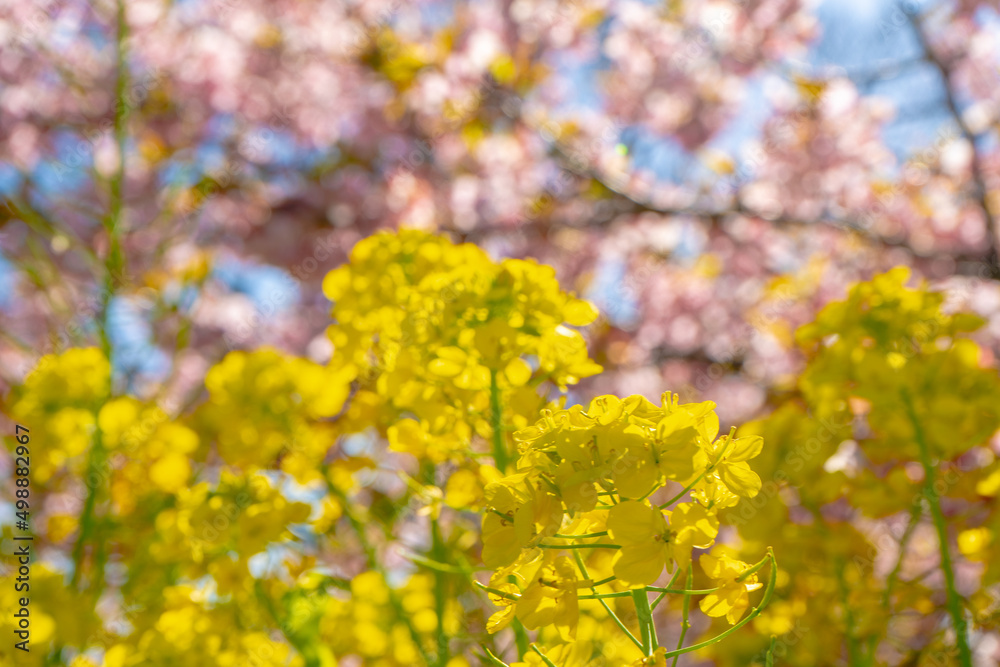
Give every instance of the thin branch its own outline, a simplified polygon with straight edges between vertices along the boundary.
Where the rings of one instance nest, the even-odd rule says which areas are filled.
[[[955,571],[951,557],[947,522],[942,509],[936,485],[937,464],[932,458],[923,427],[909,392],[904,389],[900,394],[912,427],[915,441],[920,453],[920,460],[925,476],[925,489],[924,493],[937,534],[940,557],[940,568],[944,576],[947,608],[952,620],[958,654],[958,663],[964,667],[972,667],[973,660],[969,644],[968,627],[961,597],[955,585]]]
[[[971,128],[965,120],[957,103],[957,93],[951,70],[948,64],[936,54],[924,29],[920,15],[907,13],[917,39],[924,53],[925,60],[936,68],[942,80],[946,105],[963,137],[969,144],[972,156],[971,161],[971,173],[973,184],[973,198],[982,210],[988,239],[988,253],[985,259],[988,264],[989,278],[1000,279],[1000,265],[998,259],[997,221],[988,202],[988,189],[984,178],[982,158],[976,143],[981,138]]]
[[[638,648],[642,649],[642,643],[634,636],[604,599],[598,598],[600,603],[611,618],[619,628]],[[578,552],[574,552],[573,556],[580,571],[584,579],[590,579],[589,573],[583,559]],[[596,586],[590,589],[596,594]]]
[[[981,168],[977,159],[975,164],[981,204],[991,230],[991,247],[986,256],[976,253],[942,252],[918,252],[905,236],[887,236],[876,232],[865,215],[842,218],[829,215],[806,219],[785,215],[772,215],[751,209],[741,201],[739,189],[735,185],[730,203],[723,206],[667,206],[629,192],[626,186],[600,171],[565,145],[553,140],[549,149],[565,171],[598,184],[611,194],[613,201],[610,209],[579,225],[548,220],[548,226],[559,227],[602,228],[613,224],[623,216],[650,213],[658,215],[686,217],[718,227],[722,220],[736,216],[760,219],[778,227],[801,229],[820,226],[855,234],[877,247],[904,249],[916,259],[951,259],[959,265],[959,273],[971,273],[982,277],[1000,281],[1000,266],[997,262],[995,224],[986,204]],[[482,227],[465,234],[466,240],[476,240],[496,234],[510,234],[510,227]],[[512,119],[531,127],[529,123],[518,115]],[[525,218],[526,223],[538,222],[535,218]],[[547,193],[557,199],[560,193]],[[985,272],[981,269],[984,263],[989,266]],[[902,65],[909,66],[911,61],[903,61]]]

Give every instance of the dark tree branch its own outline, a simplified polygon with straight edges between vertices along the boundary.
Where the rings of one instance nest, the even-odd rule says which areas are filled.
[[[611,224],[622,215],[648,213],[663,215],[688,217],[714,224],[722,219],[733,216],[743,216],[763,220],[779,227],[798,229],[821,226],[834,228],[842,232],[857,234],[874,245],[885,248],[900,248],[920,259],[939,259],[948,258],[960,263],[981,263],[988,260],[982,256],[957,253],[921,253],[916,251],[904,237],[891,237],[875,233],[863,218],[837,218],[825,216],[820,218],[806,219],[784,215],[773,216],[751,209],[741,202],[737,191],[729,206],[708,208],[699,206],[687,206],[679,207],[663,206],[649,200],[640,198],[613,183],[590,167],[580,167],[580,160],[573,157],[562,146],[556,146],[554,150],[566,168],[583,177],[594,180],[614,195],[618,201],[611,214],[591,221],[587,226],[599,227]],[[1000,278],[993,275],[991,270],[990,278]]]
[[[827,215],[816,218],[806,219],[785,215],[772,215],[750,209],[741,201],[739,189],[735,185],[730,203],[725,206],[665,206],[648,199],[638,197],[597,170],[590,161],[556,140],[551,143],[552,154],[566,172],[597,183],[610,194],[607,205],[589,220],[579,225],[526,215],[524,221],[526,227],[578,227],[582,229],[597,229],[613,225],[624,216],[645,213],[668,216],[686,217],[719,228],[722,220],[736,215],[762,220],[778,227],[805,230],[819,226],[836,229],[846,234],[855,234],[874,246],[887,249],[898,248],[906,251],[917,260],[952,260],[958,265],[958,273],[993,280],[1000,280],[1000,267],[997,262],[995,224],[986,204],[985,187],[977,154],[975,173],[980,192],[979,201],[987,217],[991,241],[987,255],[946,251],[918,252],[905,236],[889,236],[877,233],[872,227],[873,211],[848,218],[839,218]],[[497,235],[512,235],[510,227],[481,226],[462,234],[465,240],[474,240]],[[520,99],[516,94],[490,80],[484,86],[486,92],[498,93],[500,100],[512,97]],[[505,106],[505,112],[513,123],[531,126],[520,114],[519,106],[512,114]],[[925,60],[917,58],[895,63],[896,68],[910,66]],[[562,193],[549,190],[546,194],[554,201],[563,198]],[[955,110],[964,135],[972,136]],[[950,104],[954,109],[954,96],[949,93]]]
[[[988,202],[988,190],[983,172],[982,157],[978,149],[977,141],[980,137],[974,133],[965,120],[957,104],[957,95],[951,69],[935,52],[924,29],[920,16],[915,14],[908,14],[914,32],[923,50],[926,61],[935,67],[941,77],[945,95],[945,102],[963,137],[969,144],[972,152],[971,169],[973,184],[973,197],[982,210],[988,238],[988,253],[985,259],[988,265],[991,279],[1000,279],[1000,266],[998,258],[997,222]]]

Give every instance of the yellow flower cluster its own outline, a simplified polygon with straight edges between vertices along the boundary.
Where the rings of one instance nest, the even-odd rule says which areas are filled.
[[[137,626],[126,641],[110,646],[104,654],[102,667],[130,667],[136,663],[136,656],[141,656],[141,664],[156,667],[168,667],[181,664],[196,667],[216,667],[222,665],[259,665],[263,667],[303,667],[305,663],[286,641],[272,636],[262,629],[254,630],[249,628],[251,620],[236,604],[211,604],[206,591],[189,584],[166,587],[162,592],[162,607],[153,615],[140,615],[135,620]]]
[[[855,411],[863,412],[870,427],[880,435],[864,445],[866,455],[879,462],[919,458],[911,420],[899,418],[913,409],[922,419],[930,453],[951,458],[982,442],[1000,424],[1000,403],[995,372],[980,367],[982,353],[974,342],[959,336],[983,325],[982,319],[968,313],[946,314],[942,309],[944,293],[904,287],[910,271],[903,266],[853,287],[845,301],[830,304],[819,313],[816,322],[799,330],[798,339],[814,349],[814,355],[798,383],[805,399],[816,409],[816,417],[835,423],[851,423]]]
[[[48,483],[61,479],[88,478],[93,484],[108,479],[113,510],[117,514],[129,514],[145,493],[156,491],[175,494],[188,484],[192,472],[191,458],[199,447],[199,436],[191,429],[172,420],[158,406],[130,397],[110,398],[110,365],[101,351],[95,348],[82,348],[46,356],[17,391],[11,406],[11,415],[18,423],[32,424],[33,438],[47,445],[33,452],[31,473],[33,482]],[[86,466],[96,442],[103,458],[98,467]]]
[[[86,463],[85,456],[97,427],[97,413],[110,394],[110,364],[98,348],[69,349],[62,354],[44,356],[22,385],[16,389],[12,398],[9,413],[12,419],[22,424],[31,424],[37,440],[46,443],[46,447],[36,450],[33,457],[32,478],[35,483],[44,484],[62,471],[82,476]]]
[[[169,493],[177,493],[187,486],[192,473],[191,458],[199,448],[199,436],[188,427],[169,420],[168,416],[157,406],[143,403],[133,397],[120,397],[108,401],[100,410],[98,424],[103,435],[103,446],[112,454],[120,454],[120,464],[111,483],[111,494],[115,507],[123,514],[130,512],[137,500],[135,492],[151,482],[151,487]]]
[[[181,571],[193,579],[203,576],[207,568],[220,567],[216,581],[219,594],[228,594],[232,580],[230,567],[241,569],[245,585],[248,559],[263,550],[270,544],[288,537],[288,525],[307,522],[312,511],[307,503],[289,501],[263,474],[239,475],[223,471],[217,484],[201,482],[179,492],[175,506],[163,510],[156,517],[156,537],[148,552],[159,563],[182,563]],[[229,555],[235,558],[231,567]]]
[[[229,354],[206,373],[207,399],[183,415],[168,414],[155,400],[113,393],[109,360],[93,347],[49,355],[5,403],[11,416],[31,429],[31,518],[44,554],[65,552],[55,563],[35,563],[32,586],[35,641],[28,664],[121,667],[182,664],[329,667],[341,664],[465,666],[477,650],[499,663],[510,625],[516,637],[516,666],[598,667],[603,664],[656,665],[699,646],[659,648],[649,593],[683,595],[685,608],[696,598],[705,614],[739,625],[751,621],[768,602],[772,585],[747,615],[764,560],[750,566],[715,545],[721,513],[758,493],[762,483],[747,463],[762,451],[761,438],[721,434],[713,403],[683,405],[670,393],[657,406],[643,398],[605,396],[564,410],[566,387],[599,372],[578,329],[598,316],[592,305],[559,288],[553,269],[527,260],[492,261],[481,249],[418,231],[376,235],[357,244],[349,263],[327,275],[323,290],[333,301],[332,362],[321,365],[268,348]],[[485,592],[502,610],[486,612],[472,578],[479,554],[493,573]],[[709,584],[695,590],[693,554],[716,546],[701,557],[699,577]],[[962,538],[963,549],[983,551],[987,542],[970,533]],[[413,572],[385,562],[390,553],[409,559]],[[384,457],[386,445],[415,457]],[[682,571],[688,583],[673,588]],[[123,622],[102,623],[110,613]]]
[[[0,587],[0,603],[9,613],[0,614],[0,632],[15,640],[0,642],[0,664],[21,667],[42,667],[50,663],[45,659],[49,650],[60,645],[83,646],[101,628],[101,618],[93,611],[86,595],[67,589],[64,576],[47,563],[35,562],[32,566],[29,584],[30,590],[15,590],[14,578],[4,578],[4,585]],[[12,614],[19,609],[19,601],[30,594],[30,651],[25,652],[14,647],[15,641],[22,641],[15,633],[19,629],[18,618]],[[5,544],[10,544],[13,536],[10,528],[5,528],[2,536]]]
[[[210,398],[199,410],[197,420],[207,437],[215,441],[220,456],[227,464],[249,470],[278,466],[302,483],[318,478],[320,465],[334,440],[333,432],[321,421],[335,415],[341,410],[349,394],[353,375],[350,369],[326,367],[300,358],[287,356],[273,349],[264,348],[253,352],[233,352],[207,373],[206,384]]]
[[[496,632],[516,617],[529,629],[555,625],[566,640],[572,638],[579,615],[578,589],[597,587],[615,583],[644,595],[666,570],[674,573],[689,568],[693,549],[711,548],[719,531],[718,512],[758,493],[762,483],[746,462],[761,453],[763,441],[757,436],[735,438],[735,429],[721,437],[713,403],[679,404],[676,395],[664,394],[660,407],[640,396],[599,396],[587,406],[544,412],[541,421],[514,434],[520,449],[518,471],[485,487],[487,509],[482,523],[483,562],[495,571],[490,582],[495,602],[506,607],[492,617],[489,629]],[[749,565],[728,557],[702,556],[702,569],[717,584],[711,595],[701,601],[702,610],[711,616],[725,616],[735,624],[750,604],[747,593],[761,587]],[[614,549],[610,578],[592,579],[579,552]],[[661,505],[654,502],[670,481],[684,487]],[[679,503],[689,492],[691,500]]]
[[[587,325],[598,316],[592,305],[561,290],[552,268],[529,260],[493,261],[482,249],[470,244],[455,245],[443,237],[415,230],[404,230],[397,233],[378,233],[356,244],[349,263],[329,273],[323,283],[324,294],[334,303],[329,334],[334,346],[332,367],[348,369],[362,379],[361,390],[353,402],[359,411],[348,417],[360,425],[385,424],[391,447],[437,463],[464,460],[474,433],[488,438],[491,432],[490,413],[501,402],[515,422],[526,423],[518,406],[528,406],[527,413],[537,412],[540,402],[537,386],[547,382],[561,389],[602,369],[589,359],[583,335],[571,327]]]
[[[971,573],[974,567],[960,562],[986,563],[978,581],[982,592],[1000,581],[996,535],[1000,529],[1000,464],[988,442],[1000,426],[1000,378],[979,346],[963,335],[982,324],[974,314],[945,312],[945,295],[922,286],[906,287],[909,271],[900,267],[853,287],[845,300],[831,304],[797,333],[809,361],[794,392],[769,418],[747,426],[771,443],[757,463],[769,502],[733,511],[730,520],[737,525],[747,554],[768,543],[781,553],[784,574],[777,593],[794,612],[765,612],[754,625],[757,635],[725,643],[717,655],[721,665],[744,665],[767,645],[760,635],[777,630],[792,635],[795,647],[785,658],[790,665],[822,664],[831,655],[845,655],[851,664],[876,664],[885,651],[914,645],[955,658],[950,664],[969,665],[967,611],[983,630],[1000,628],[995,602],[983,592],[964,600],[954,581],[960,567]],[[925,618],[952,616],[949,635],[889,622],[908,614]],[[921,554],[938,564],[933,579],[906,575],[911,568],[925,569]],[[930,544],[915,548],[913,544],[930,536]],[[821,626],[825,632],[803,632]]]
[[[370,571],[356,576],[350,582],[350,597],[343,599],[333,595],[328,599],[319,622],[319,632],[323,642],[338,660],[348,656],[360,656],[366,664],[386,667],[397,666],[401,667],[420,664],[422,654],[415,642],[419,641],[426,652],[432,648],[439,621],[435,608],[434,579],[431,575],[419,574],[411,576],[404,585],[395,589],[399,607],[394,607],[390,600],[390,588],[380,574]],[[443,621],[447,636],[456,636],[463,621],[463,610],[457,600],[451,599],[446,606]],[[468,667],[465,659],[455,658],[446,667]],[[403,615],[407,616],[408,622],[404,622]]]

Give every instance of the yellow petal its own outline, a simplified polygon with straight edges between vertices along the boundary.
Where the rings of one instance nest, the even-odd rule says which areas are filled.
[[[699,548],[707,548],[712,545],[719,529],[719,521],[716,516],[697,503],[687,503],[678,506],[671,514],[670,519],[671,527],[678,532],[677,542]]]
[[[459,469],[451,476],[446,484],[445,501],[448,505],[457,509],[464,509],[478,502],[482,497],[483,491],[478,478],[472,471]]]
[[[420,456],[426,449],[425,433],[419,424],[411,419],[404,419],[387,429],[387,435],[390,446],[394,451],[409,453]]]
[[[760,478],[749,466],[746,462],[725,462],[718,467],[720,478],[732,492],[742,497],[753,497],[757,495],[762,485]]]
[[[713,410],[705,414],[704,418],[699,427],[700,430],[704,438],[708,441],[714,441],[719,432],[719,420],[717,415]],[[714,404],[712,406],[714,410]]]
[[[619,419],[623,413],[623,408],[621,400],[617,397],[612,395],[605,395],[594,398],[591,402],[587,410],[587,414],[596,419],[600,425],[607,425]]]
[[[746,593],[742,585],[726,585],[718,591],[708,594],[699,601],[699,606],[706,615],[713,617],[729,616],[738,609],[741,615],[746,606],[739,610],[741,601],[746,597]]]
[[[527,362],[520,358],[515,358],[508,364],[504,370],[504,375],[508,383],[514,387],[519,387],[524,385],[530,380],[532,373],[531,367]]]
[[[494,514],[485,514],[483,521],[483,527],[482,532],[483,538],[482,559],[484,564],[491,569],[496,569],[510,565],[520,554],[521,548],[517,540],[513,525]]]
[[[643,503],[632,500],[621,502],[609,511],[607,522],[607,526],[612,538],[621,544],[641,544],[652,540],[655,534],[665,532],[665,520],[660,512]],[[662,528],[657,524],[662,523]]]
[[[664,446],[658,451],[659,467],[665,477],[674,481],[688,480],[694,474],[695,456],[699,453],[700,449],[692,438],[684,444],[673,446]],[[695,434],[694,429],[690,429],[690,434]]]
[[[678,411],[670,414],[663,418],[657,425],[656,433],[658,442],[668,448],[682,447],[694,442],[697,436],[694,420],[690,414]]]
[[[961,553],[968,558],[975,560],[979,555],[992,541],[992,533],[988,528],[981,527],[961,531],[958,536],[958,546]]]
[[[586,301],[578,299],[574,299],[565,306],[564,313],[565,321],[569,324],[575,326],[585,326],[593,322],[598,316],[598,311],[594,305]]]
[[[438,358],[431,361],[428,365],[428,370],[432,373],[440,377],[448,378],[455,377],[462,373],[465,369],[465,365],[450,360]]]
[[[653,486],[659,479],[659,469],[652,460],[651,453],[641,447],[629,447],[614,467],[621,471],[615,473],[615,482],[620,495],[624,498],[639,498],[650,492]]]
[[[487,367],[477,364],[467,368],[465,372],[458,376],[455,383],[459,388],[473,390],[484,390],[490,387],[491,381],[491,376],[490,371]]]
[[[653,584],[659,577],[667,563],[667,555],[664,543],[651,540],[643,545],[624,546],[618,552],[613,563],[613,572],[622,584],[631,588],[649,585]]]
[[[173,453],[162,458],[152,465],[149,471],[150,479],[158,488],[169,493],[175,493],[186,486],[187,481],[191,473],[190,465],[187,458],[183,454]]]
[[[733,462],[747,461],[758,456],[762,450],[763,444],[763,439],[759,436],[747,436],[745,437],[735,438],[730,445],[726,455],[726,459]]]
[[[511,605],[491,615],[487,623],[487,630],[489,634],[494,634],[508,626],[514,617],[515,607]]]
[[[1000,469],[997,469],[988,476],[977,483],[976,488],[976,493],[984,496],[995,497],[1000,494]]]
[[[468,356],[465,350],[454,346],[440,347],[436,352],[437,356],[441,359],[452,361],[458,363],[464,363]]]

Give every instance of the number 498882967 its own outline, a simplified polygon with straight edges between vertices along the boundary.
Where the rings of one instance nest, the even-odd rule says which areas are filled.
[[[15,449],[15,462],[16,508],[18,512],[18,520],[27,521],[29,505],[28,500],[30,493],[29,489],[30,451],[28,447],[29,439],[29,429],[20,425],[16,425],[15,436],[18,445]]]

